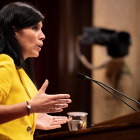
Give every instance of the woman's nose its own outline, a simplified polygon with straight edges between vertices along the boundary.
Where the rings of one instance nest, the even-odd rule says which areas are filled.
[[[40,38],[38,39],[43,40],[45,39],[45,36],[43,32],[41,30]]]

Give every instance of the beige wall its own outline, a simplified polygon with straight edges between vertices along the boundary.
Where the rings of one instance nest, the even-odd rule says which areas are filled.
[[[98,70],[96,70],[92,71],[92,76],[93,78],[109,85],[116,88],[120,91],[129,96],[137,100],[139,100],[140,96],[140,0],[94,0],[93,5],[93,25],[97,27],[112,29],[119,31],[126,31],[130,33],[131,35],[132,40],[132,44],[129,50],[130,51],[129,55],[125,57],[125,62],[129,67],[132,74],[132,75],[127,74],[127,71],[123,65],[122,71],[125,73],[121,73],[120,78],[115,75],[119,72],[115,69],[118,69],[117,65],[119,66],[123,63],[112,61],[111,65],[115,65],[111,68],[105,68]],[[112,118],[126,114],[127,114],[134,111],[119,101],[114,97],[102,89],[97,85],[93,83],[93,118],[93,122],[96,123],[111,119]],[[98,65],[108,59],[112,60],[107,54],[106,49],[107,48],[98,46],[94,46],[93,49],[93,55],[92,62],[94,65]],[[111,73],[109,78],[107,75],[108,69]],[[137,108],[137,105],[133,104],[134,103],[128,102],[132,105]],[[119,80],[118,81],[115,79],[119,78]]]

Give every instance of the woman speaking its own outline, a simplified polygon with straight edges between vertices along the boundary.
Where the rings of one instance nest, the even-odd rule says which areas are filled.
[[[35,128],[40,129],[47,130],[49,129],[60,128],[62,124],[67,121],[67,117],[55,117],[47,115],[46,113],[51,113],[60,112],[64,110],[61,108],[66,108],[71,101],[68,94],[46,95],[45,91],[48,85],[48,81],[47,79],[39,90],[36,89],[35,84],[32,65],[32,57],[38,57],[42,47],[45,36],[42,31],[42,23],[44,16],[34,7],[28,4],[19,2],[14,2],[16,3],[11,3],[3,7],[0,12],[0,140],[33,140],[33,136]]]

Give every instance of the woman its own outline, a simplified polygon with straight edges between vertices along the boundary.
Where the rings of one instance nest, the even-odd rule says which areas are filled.
[[[42,22],[44,18],[42,14],[36,9],[32,6],[28,4],[19,2],[14,2],[16,3],[11,3],[2,8],[0,12],[0,140],[32,140],[35,128],[44,130],[58,128],[67,121],[67,117],[55,117],[47,115],[46,113],[51,113],[60,112],[64,110],[61,108],[66,108],[71,101],[68,94],[46,95],[45,91],[48,85],[47,79],[42,86],[38,92],[35,86],[34,87],[34,82],[31,59],[33,57],[38,57],[42,47],[45,36],[42,32]]]

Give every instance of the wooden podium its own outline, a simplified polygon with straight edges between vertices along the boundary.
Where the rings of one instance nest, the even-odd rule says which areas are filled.
[[[94,125],[93,127],[82,130],[74,131],[68,131],[56,133],[41,135],[35,137],[35,140],[140,140],[140,113],[139,111],[137,112],[120,117],[98,124]]]

